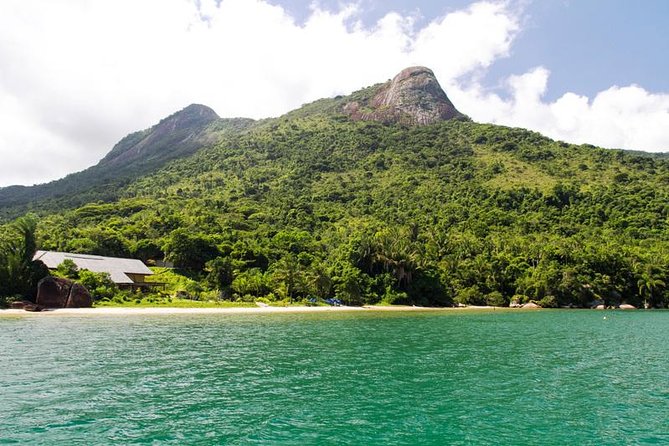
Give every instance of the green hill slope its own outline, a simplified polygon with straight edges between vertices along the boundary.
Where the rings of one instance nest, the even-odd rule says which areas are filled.
[[[669,262],[669,163],[665,158],[556,142],[530,131],[471,122],[458,116],[421,125],[408,125],[405,111],[370,115],[360,120],[344,112],[345,104],[374,96],[378,86],[347,97],[321,101],[281,117],[217,135],[217,141],[115,189],[115,199],[97,201],[56,212],[43,210],[38,232],[41,248],[158,260],[165,257],[189,273],[204,289],[219,290],[224,298],[236,299],[296,299],[338,297],[349,303],[399,302],[428,305],[473,304],[508,305],[510,301],[536,300],[547,306],[572,304],[582,306],[600,300],[611,306],[625,301],[637,305],[666,305],[669,301],[666,285]]]
[[[213,110],[205,106],[193,104],[161,121],[151,128],[130,134],[117,143],[112,149],[98,164],[83,171],[69,175],[62,179],[45,184],[33,186],[13,186],[0,189],[0,218],[14,217],[29,210],[52,210],[80,205],[91,201],[116,199],[119,190],[134,179],[158,169],[171,160],[190,155],[204,146],[209,145],[218,140],[222,134],[247,127],[254,122],[249,119],[220,119]]]

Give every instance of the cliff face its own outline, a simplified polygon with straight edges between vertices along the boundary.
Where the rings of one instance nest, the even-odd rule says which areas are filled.
[[[379,86],[371,98],[348,102],[344,106],[342,111],[354,120],[365,120],[378,121],[386,123],[399,123],[409,125],[427,125],[441,121],[464,117],[455,107],[449,99],[439,84],[433,72],[425,67],[410,67],[402,71],[390,81]]]

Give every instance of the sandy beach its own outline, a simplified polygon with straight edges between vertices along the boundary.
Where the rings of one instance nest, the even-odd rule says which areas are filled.
[[[74,316],[95,315],[109,316],[154,315],[207,314],[262,314],[343,312],[406,311],[459,311],[477,309],[491,309],[491,307],[470,307],[458,308],[399,306],[364,306],[360,307],[346,306],[300,306],[278,307],[268,306],[266,307],[232,307],[210,308],[185,308],[163,307],[108,307],[52,309],[36,312],[30,312],[20,309],[14,309],[0,310],[0,316],[55,316],[70,315]]]

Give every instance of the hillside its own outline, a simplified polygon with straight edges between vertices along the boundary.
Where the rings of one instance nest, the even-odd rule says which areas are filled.
[[[151,128],[130,134],[117,143],[112,149],[98,164],[83,171],[69,175],[62,179],[36,186],[12,186],[0,189],[0,218],[15,217],[31,209],[53,210],[80,205],[92,201],[102,200],[107,201],[116,199],[118,190],[133,180],[149,172],[155,171],[171,160],[188,156],[204,146],[216,142],[222,134],[244,128],[254,123],[249,119],[220,119],[213,110],[205,106],[194,104],[162,120]]]
[[[42,206],[38,237],[42,249],[137,257],[147,260],[167,258],[186,270],[201,290],[218,290],[226,299],[299,299],[336,296],[350,303],[401,302],[427,305],[474,304],[508,305],[510,301],[538,300],[544,305],[587,305],[594,302],[666,305],[669,261],[669,162],[664,158],[553,141],[534,132],[471,122],[453,107],[442,113],[445,94],[413,95],[394,91],[392,103],[381,103],[374,98],[386,97],[401,75],[388,83],[366,88],[349,96],[318,101],[284,116],[216,133],[216,139],[131,179],[114,190],[112,200],[101,196],[59,211]],[[126,153],[147,136],[141,133],[116,146],[101,164],[109,163]],[[351,103],[357,103],[365,114],[350,114]],[[12,214],[16,209],[4,204],[3,211]],[[421,81],[411,87],[430,85]],[[418,76],[431,76],[421,69]]]

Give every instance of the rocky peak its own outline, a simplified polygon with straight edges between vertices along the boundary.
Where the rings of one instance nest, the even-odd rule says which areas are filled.
[[[165,118],[149,129],[131,134],[122,139],[101,161],[99,165],[118,166],[134,163],[149,159],[164,158],[190,153],[203,145],[200,137],[208,125],[220,118],[210,107],[198,104],[191,104],[185,108]]]
[[[343,108],[343,112],[356,120],[371,120],[389,123],[400,123],[410,125],[424,125],[465,116],[457,110],[439,84],[432,70],[425,67],[411,67],[403,70],[391,80],[379,86],[371,97],[365,100],[348,102]]]
[[[192,104],[160,121],[155,128],[156,130],[162,128],[169,131],[173,131],[186,128],[190,128],[194,126],[206,125],[213,121],[219,119],[219,117],[214,110],[204,105],[196,104]]]

